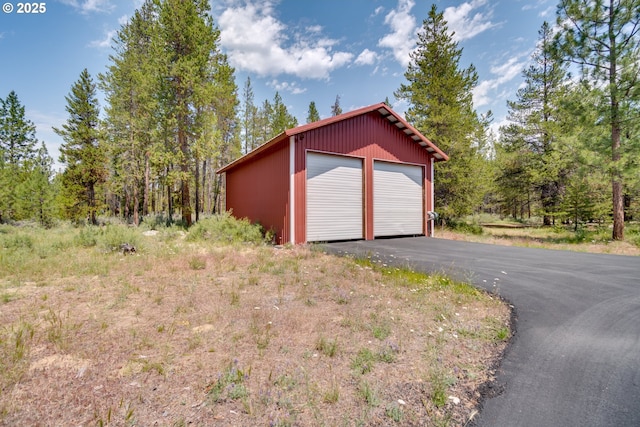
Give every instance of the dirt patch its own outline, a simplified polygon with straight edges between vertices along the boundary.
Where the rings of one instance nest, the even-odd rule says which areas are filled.
[[[493,378],[493,370],[509,336],[509,308],[499,300],[471,288],[456,288],[448,278],[411,276],[394,269],[382,270],[348,259],[334,257],[303,248],[183,246],[180,250],[166,250],[126,256],[114,253],[108,267],[99,274],[74,274],[14,289],[17,296],[0,306],[2,374],[0,405],[0,425],[217,425],[221,426],[294,425],[464,425],[477,410],[481,386]]]

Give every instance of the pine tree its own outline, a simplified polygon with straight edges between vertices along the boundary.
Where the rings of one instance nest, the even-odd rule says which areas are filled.
[[[565,64],[554,59],[551,54],[552,33],[549,25],[546,21],[540,29],[538,46],[532,57],[532,65],[523,71],[524,85],[517,93],[517,101],[507,101],[509,109],[508,119],[513,123],[503,133],[502,143],[507,145],[506,150],[519,155],[520,159],[513,159],[521,166],[526,158],[526,168],[520,171],[528,177],[523,180],[516,180],[511,182],[527,182],[533,187],[525,189],[528,195],[532,190],[539,194],[545,225],[551,225],[561,200],[563,170],[563,166],[556,162],[557,157],[553,155],[557,141],[562,132],[561,108],[560,104],[565,97],[568,84],[568,78]],[[513,181],[513,169],[506,171]],[[519,146],[516,150],[512,149],[514,144]]]
[[[256,148],[256,128],[255,128],[258,110],[254,103],[254,95],[250,77],[247,77],[243,90],[242,126],[243,139],[244,141],[243,152],[246,153]]]
[[[312,123],[320,120],[320,117],[314,101],[311,101],[308,108],[308,114],[306,120],[307,123]]]
[[[634,165],[631,159],[638,156],[627,156],[628,150],[627,146],[633,144],[633,139],[626,138],[627,130],[638,125],[637,106],[640,99],[640,63],[637,56],[640,51],[640,0],[561,0],[558,6],[557,22],[561,30],[557,32],[555,44],[558,54],[563,58],[578,65],[583,73],[581,77],[595,86],[607,88],[599,104],[602,122],[609,127],[609,146],[605,153],[610,157],[610,169],[612,196],[613,228],[612,237],[615,241],[624,239],[624,194],[625,176]]]
[[[36,129],[34,124],[26,118],[25,108],[20,102],[16,93],[12,90],[4,101],[0,98],[0,222],[11,219],[18,220],[29,216],[29,212],[20,212],[19,205],[21,197],[20,189],[28,178],[28,166],[38,153],[35,148],[37,141],[35,134]]]
[[[19,210],[24,218],[34,218],[42,227],[48,227],[52,226],[54,217],[54,207],[53,202],[55,194],[51,181],[53,176],[52,166],[53,160],[49,155],[44,143],[42,142],[39,147],[34,158],[26,164],[25,178],[18,187],[18,191],[20,195],[18,204]]]
[[[298,125],[296,118],[290,114],[279,93],[277,91],[274,96],[270,128],[272,133],[271,137],[274,137],[287,129],[293,128]]]
[[[159,40],[163,48],[161,70],[163,74],[164,86],[162,98],[169,123],[175,130],[175,144],[168,138],[168,153],[173,155],[171,162],[178,166],[175,176],[180,186],[180,204],[183,222],[188,228],[193,222],[191,185],[195,173],[193,144],[202,135],[198,135],[198,124],[204,121],[196,116],[211,114],[212,99],[215,92],[214,66],[216,43],[219,38],[219,31],[215,29],[209,12],[209,2],[205,0],[165,0],[161,6],[159,17],[160,27],[160,35]]]
[[[141,207],[143,215],[147,213],[149,205],[151,157],[154,141],[158,135],[157,104],[155,95],[159,90],[159,78],[157,74],[157,56],[154,50],[153,40],[157,31],[156,17],[158,10],[153,2],[147,0],[126,24],[120,29],[114,39],[115,54],[110,57],[111,63],[106,74],[100,75],[101,87],[105,91],[107,102],[107,116],[108,144],[112,165],[111,175],[109,181],[111,190],[119,199],[114,204],[123,205],[122,213],[127,218],[131,218],[135,225],[139,224]]]
[[[12,90],[5,100],[0,99],[0,149],[4,155],[6,163],[17,166],[35,157],[36,151],[35,147],[37,142],[35,135],[35,125],[25,117],[25,108],[20,102],[16,93]]]
[[[340,105],[340,95],[336,95],[336,98],[334,103],[331,107],[331,114],[332,116],[336,116],[342,114],[343,111]]]
[[[444,217],[459,217],[470,213],[480,206],[489,182],[487,162],[483,155],[485,140],[485,129],[488,123],[477,115],[473,107],[472,92],[479,79],[473,64],[463,70],[459,66],[462,51],[453,40],[443,16],[433,5],[418,34],[417,49],[410,54],[411,60],[405,75],[408,83],[402,84],[395,94],[396,98],[408,101],[410,106],[406,114],[407,120],[449,155],[450,161],[436,163],[435,194],[437,207]]]
[[[64,200],[64,206],[67,216],[76,221],[80,221],[85,215],[91,224],[97,224],[97,213],[100,208],[100,199],[96,194],[99,185],[105,182],[107,174],[105,165],[106,157],[101,141],[101,136],[99,128],[99,106],[96,94],[96,86],[87,69],[83,69],[78,80],[73,84],[70,94],[66,97],[67,105],[66,109],[69,117],[61,129],[54,128],[55,132],[63,138],[64,142],[60,149],[60,161],[66,165],[62,175],[62,181]]]

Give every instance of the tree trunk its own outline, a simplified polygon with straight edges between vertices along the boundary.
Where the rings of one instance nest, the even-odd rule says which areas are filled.
[[[149,214],[150,194],[150,166],[149,151],[145,155],[145,164],[144,181],[143,204],[143,210],[142,215],[145,216]]]
[[[194,163],[195,163],[195,221],[197,222],[199,221],[200,207],[200,179],[199,181],[200,174],[199,163],[197,158]]]
[[[613,207],[613,231],[612,236],[613,240],[624,240],[624,195],[623,190],[622,175],[620,171],[621,147],[621,129],[617,77],[617,64],[618,54],[616,40],[613,23],[615,19],[615,8],[611,0],[609,12],[609,32],[610,52],[609,83],[611,115],[612,168],[612,185]]]
[[[133,224],[136,226],[140,225],[139,224],[139,187],[138,189],[139,184],[137,178],[134,180],[133,193]]]
[[[207,191],[207,161],[205,158],[202,163],[202,181],[201,185],[202,189],[202,198],[201,213],[204,213],[206,210],[206,204],[205,202],[210,199],[210,198]]]

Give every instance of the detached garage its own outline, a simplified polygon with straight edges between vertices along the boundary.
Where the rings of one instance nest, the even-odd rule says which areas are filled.
[[[433,163],[449,159],[442,151],[385,104],[381,103],[285,131],[273,139],[218,171],[226,175],[226,208],[239,218],[247,218],[275,232],[277,243],[301,243],[319,241],[345,240],[408,235],[430,235],[432,231],[426,213],[433,210]]]

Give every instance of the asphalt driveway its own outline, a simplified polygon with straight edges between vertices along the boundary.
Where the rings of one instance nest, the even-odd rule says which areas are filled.
[[[497,292],[516,307],[516,335],[498,371],[496,389],[503,392],[485,400],[475,425],[496,427],[505,426],[640,426],[640,257],[592,254],[540,249],[499,246],[421,237],[332,243],[325,245],[329,252],[377,256],[389,265],[398,264],[427,272],[444,272],[488,290]]]

